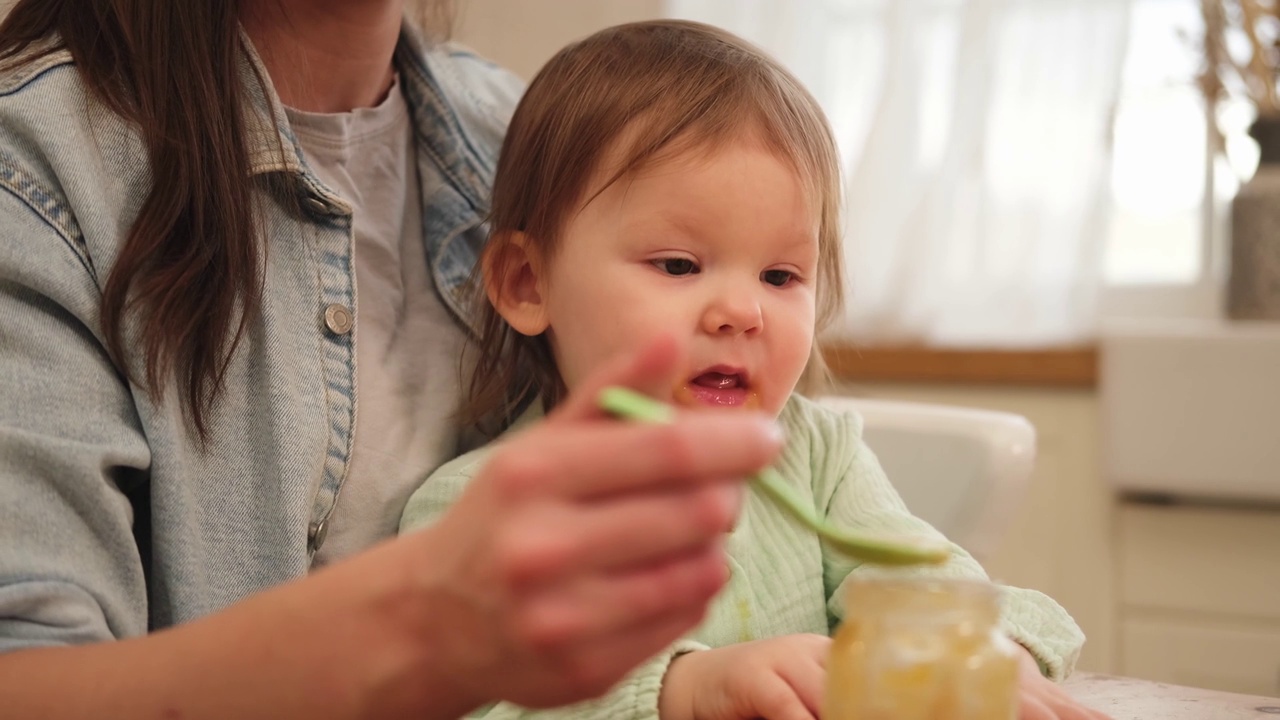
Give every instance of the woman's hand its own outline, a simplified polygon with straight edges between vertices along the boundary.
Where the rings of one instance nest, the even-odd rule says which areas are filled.
[[[826,679],[825,665],[831,642],[828,637],[812,634],[795,634],[681,655],[672,663],[664,680],[660,698],[660,720],[749,720],[753,718],[766,718],[770,720],[813,720],[819,716]]]
[[[666,426],[630,425],[606,418],[595,406],[597,390],[613,383],[650,391],[672,386],[680,354],[672,342],[662,340],[637,356],[600,373],[543,423],[504,442],[460,500],[435,526],[415,535],[421,547],[411,558],[423,642],[431,646],[434,668],[479,703],[497,699],[544,708],[601,694],[632,668],[695,626],[728,576],[720,539],[734,524],[741,501],[740,478],[770,462],[782,444],[779,430],[769,419],[750,413],[701,413]]]
[[[1082,705],[1075,700],[1060,686],[1042,675],[1037,662],[1029,652],[1020,647],[1019,670],[1020,701],[1019,720],[1109,720],[1105,714]]]
[[[490,701],[505,700],[536,707],[567,703],[601,693],[631,669],[693,627],[728,575],[719,542],[740,508],[740,478],[771,461],[782,443],[773,421],[756,415],[702,413],[669,426],[638,426],[605,419],[594,408],[595,389],[610,383],[651,391],[672,384],[679,350],[666,341],[607,371],[541,426],[513,438],[438,525],[388,542],[287,584],[260,592],[223,611],[143,637],[117,642],[0,653],[0,690],[7,717],[76,718],[157,717],[265,719],[456,718]]]

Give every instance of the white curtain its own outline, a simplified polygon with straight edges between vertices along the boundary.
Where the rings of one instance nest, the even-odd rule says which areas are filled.
[[[845,162],[848,311],[832,335],[862,343],[922,343],[941,346],[1042,347],[1088,340],[1094,336],[1109,200],[1110,128],[1128,36],[1129,0],[668,0],[668,14],[717,24],[756,42],[787,64],[818,97],[834,126]]]

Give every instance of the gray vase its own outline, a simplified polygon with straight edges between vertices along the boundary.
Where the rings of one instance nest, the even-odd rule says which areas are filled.
[[[1229,318],[1244,320],[1280,320],[1280,120],[1258,120],[1249,131],[1259,143],[1261,154],[1259,166],[1253,178],[1243,184],[1232,204],[1231,217],[1230,270],[1227,285],[1226,311]]]

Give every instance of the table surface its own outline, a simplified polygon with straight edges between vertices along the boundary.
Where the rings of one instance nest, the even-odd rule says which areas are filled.
[[[1076,699],[1088,706],[1106,713],[1114,720],[1226,720],[1245,719],[1260,720],[1273,719],[1280,720],[1280,699],[1230,693],[1173,685],[1130,678],[1088,673],[1077,673],[1067,680],[1064,686]]]

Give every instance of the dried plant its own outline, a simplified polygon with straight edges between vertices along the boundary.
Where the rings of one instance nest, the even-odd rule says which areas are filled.
[[[1197,82],[1208,101],[1215,104],[1232,88],[1239,88],[1255,108],[1259,118],[1280,119],[1280,94],[1277,89],[1277,82],[1280,78],[1280,48],[1277,44],[1280,32],[1280,0],[1200,0],[1205,32],[1203,41],[1204,65]],[[1239,54],[1246,48],[1239,46],[1247,46],[1247,57],[1241,58],[1233,55],[1232,47],[1240,47]]]

